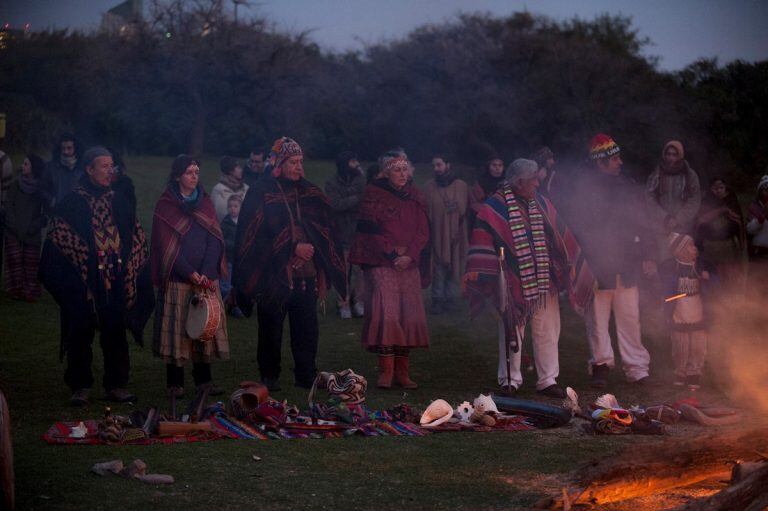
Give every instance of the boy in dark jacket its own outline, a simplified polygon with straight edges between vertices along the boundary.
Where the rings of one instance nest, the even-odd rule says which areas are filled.
[[[227,199],[227,207],[228,213],[221,221],[221,228],[225,243],[227,267],[227,277],[221,281],[220,285],[223,300],[228,306],[230,315],[237,318],[243,318],[243,313],[234,302],[234,296],[230,296],[232,270],[234,258],[234,250],[237,226],[237,222],[242,202],[242,195],[234,194]]]
[[[686,234],[672,233],[669,236],[669,250],[673,257],[660,265],[659,271],[666,294],[665,300],[669,319],[670,337],[674,367],[674,385],[679,386],[687,385],[690,390],[699,389],[707,352],[707,341],[708,337],[707,316],[705,309],[705,297],[702,292],[713,279],[713,267],[698,257],[698,250],[692,238]]]

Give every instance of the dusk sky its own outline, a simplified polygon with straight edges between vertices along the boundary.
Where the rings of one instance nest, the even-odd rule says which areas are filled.
[[[259,14],[275,22],[278,28],[295,31],[311,30],[311,38],[324,48],[337,51],[362,48],[366,44],[404,36],[413,29],[425,23],[442,23],[455,17],[456,13],[484,11],[500,16],[523,10],[561,20],[573,18],[591,19],[602,13],[631,15],[640,35],[650,38],[653,44],[646,49],[647,54],[661,57],[660,66],[662,70],[676,70],[702,57],[718,57],[721,64],[737,59],[752,61],[768,59],[768,0],[646,0],[640,1],[608,0],[386,0],[260,0],[250,2],[250,7],[240,7],[240,16]],[[9,23],[17,29],[29,22],[34,30],[49,28],[65,28],[88,29],[97,26],[103,12],[118,4],[121,0],[0,0],[0,23]],[[224,0],[229,9],[232,0]]]

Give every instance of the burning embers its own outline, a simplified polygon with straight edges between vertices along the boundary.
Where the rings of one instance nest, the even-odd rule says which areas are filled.
[[[563,489],[561,496],[541,501],[537,507],[545,509],[582,509],[594,507],[616,509],[623,509],[622,503],[626,502],[626,509],[671,509],[680,511],[735,510],[764,511],[768,507],[768,430],[764,427],[743,433],[705,437],[686,442],[671,439],[661,444],[644,444],[645,449],[635,445],[629,446],[626,451],[610,458],[578,469],[572,478],[572,485]],[[673,500],[667,498],[673,494],[677,497]]]

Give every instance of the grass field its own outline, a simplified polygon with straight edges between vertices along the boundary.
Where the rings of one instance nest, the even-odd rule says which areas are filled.
[[[64,365],[58,362],[58,310],[49,295],[34,305],[13,301],[0,292],[0,383],[8,399],[13,425],[17,496],[19,509],[256,509],[527,509],[547,491],[558,492],[559,477],[591,459],[608,456],[622,448],[658,443],[655,437],[591,437],[583,434],[577,422],[556,430],[509,433],[443,433],[422,438],[402,437],[351,438],[327,440],[223,441],[183,445],[136,447],[48,446],[39,438],[54,421],[95,418],[103,414],[102,389],[94,388],[95,402],[85,409],[68,408],[69,391],[63,382]],[[412,356],[412,375],[421,388],[407,393],[369,388],[367,404],[375,408],[392,406],[402,401],[422,407],[437,397],[456,404],[494,387],[497,358],[494,323],[489,318],[470,323],[465,312],[451,316],[430,317],[431,349]],[[332,296],[327,303],[328,314],[320,316],[319,370],[339,370],[351,367],[375,382],[375,359],[358,345],[362,320],[342,321],[335,316]],[[231,360],[213,365],[215,382],[232,391],[240,380],[258,378],[256,359],[256,320],[229,320]],[[561,343],[561,384],[573,386],[588,401],[597,395],[587,388],[586,363],[588,355],[582,320],[564,307]],[[154,404],[165,408],[165,372],[162,362],[152,357],[151,349],[131,345],[131,388],[139,397],[138,408]],[[149,231],[152,208],[161,191],[172,161],[168,158],[129,158],[127,164],[136,185],[141,221]],[[152,473],[167,473],[177,478],[174,486],[158,487],[112,477],[101,478],[88,471],[93,463],[113,459],[144,459]],[[670,388],[638,389],[623,383],[616,370],[610,387],[622,404],[655,403],[676,397]],[[290,354],[285,343],[283,391],[274,396],[302,406],[306,404],[307,391],[292,387]],[[662,379],[667,368],[667,351],[660,338],[649,338],[656,376]],[[331,163],[307,163],[307,178],[321,185],[333,170]],[[216,162],[205,159],[202,174],[208,190],[219,176]],[[535,399],[534,375],[529,372],[521,396]],[[711,384],[702,394],[715,401],[725,399]],[[101,353],[95,346],[95,375],[98,383],[101,375]],[[114,407],[117,413],[131,411],[129,404]],[[696,428],[684,428],[672,434],[688,434]]]

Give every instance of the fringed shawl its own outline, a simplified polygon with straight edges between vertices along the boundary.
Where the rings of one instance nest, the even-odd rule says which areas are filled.
[[[300,225],[315,250],[313,260],[318,270],[318,288],[322,295],[331,284],[341,296],[346,296],[346,266],[341,245],[334,225],[328,200],[321,189],[304,179],[282,189],[275,177],[267,176],[258,181],[245,197],[238,220],[233,273],[233,285],[237,291],[238,303],[246,309],[255,300],[262,303],[285,303],[289,298],[293,283],[289,263],[295,249],[291,233],[291,215],[288,210],[288,204],[300,207]]]
[[[526,300],[523,293],[520,262],[516,256],[515,237],[510,227],[510,213],[505,196],[502,189],[488,199],[478,213],[471,238],[464,281],[465,293],[470,301],[471,316],[478,316],[489,298],[497,310],[500,305],[500,295],[498,287],[500,273],[499,254],[502,246],[505,253],[503,268],[507,286],[507,312],[516,326],[524,325],[545,300],[548,289],[544,289],[544,294]],[[552,276],[556,287],[569,290],[572,306],[582,314],[593,295],[595,280],[586,264],[578,244],[571,232],[558,215],[557,211],[550,201],[541,195],[536,195],[536,204],[543,217]],[[525,211],[521,211],[526,224],[530,229],[530,219]]]
[[[154,209],[151,250],[152,283],[159,288],[165,288],[180,250],[182,238],[190,229],[192,222],[196,222],[204,228],[221,243],[221,256],[218,264],[220,275],[226,275],[225,245],[221,229],[217,220],[214,206],[210,198],[204,191],[200,189],[201,196],[196,207],[190,211],[177,196],[169,185],[158,201]]]

